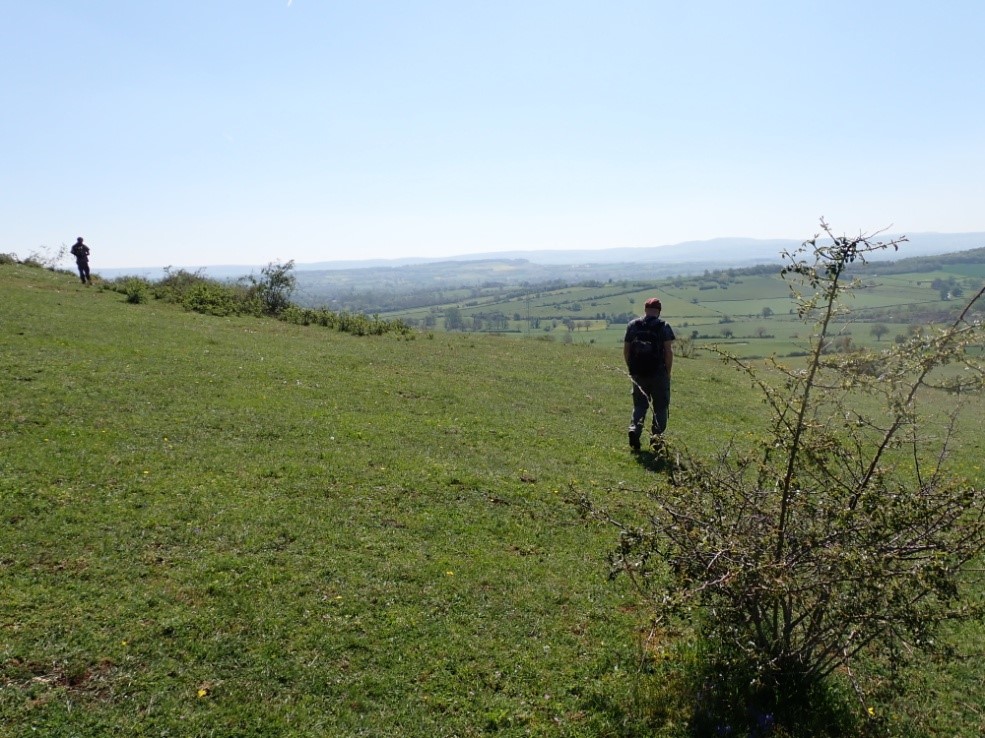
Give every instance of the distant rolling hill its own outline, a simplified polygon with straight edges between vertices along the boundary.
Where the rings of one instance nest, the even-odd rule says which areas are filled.
[[[662,246],[587,250],[506,251],[437,258],[408,257],[399,259],[343,260],[295,263],[295,273],[304,284],[331,284],[356,289],[372,286],[437,286],[477,284],[487,281],[530,282],[564,280],[654,278],[734,267],[749,266],[777,261],[781,252],[799,247],[802,242],[794,239],[756,239],[736,237],[694,241]],[[985,233],[911,233],[898,253],[890,250],[874,256],[885,260],[956,252],[985,246]],[[262,265],[215,265],[202,268],[203,273],[216,278],[233,278],[258,273]],[[128,274],[158,278],[164,274],[162,269],[138,268],[97,269],[105,279]],[[897,236],[885,234],[879,240],[887,241]]]
[[[414,266],[444,261],[449,262],[492,260],[520,260],[543,265],[598,265],[623,263],[684,264],[693,263],[714,264],[716,268],[774,261],[782,251],[799,247],[803,241],[792,239],[759,239],[736,237],[727,237],[707,240],[689,241],[671,245],[585,250],[548,250],[492,252],[431,259],[420,258],[391,260],[329,261],[296,265],[298,269],[331,270],[353,268]],[[914,256],[947,253],[985,246],[985,232],[969,233],[929,233],[907,234],[907,242],[903,247],[906,256]],[[886,241],[904,234],[886,234],[876,239]],[[890,251],[883,258],[895,258],[894,252]]]

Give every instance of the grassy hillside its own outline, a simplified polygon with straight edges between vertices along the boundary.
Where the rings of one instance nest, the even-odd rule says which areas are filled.
[[[411,736],[534,735],[571,736],[678,734],[689,708],[667,700],[657,679],[640,672],[639,636],[647,621],[621,580],[608,582],[606,554],[615,544],[613,531],[585,523],[569,500],[586,492],[619,511],[636,502],[638,490],[659,488],[667,479],[651,456],[632,457],[625,446],[630,394],[619,353],[585,345],[460,334],[359,337],[261,319],[207,317],[156,302],[132,306],[118,293],[79,286],[72,275],[18,265],[0,266],[0,699],[0,735],[407,735]],[[709,358],[677,363],[669,441],[707,454],[732,437],[750,438],[763,410],[744,379]],[[959,641],[973,660],[958,660],[916,675],[929,684],[917,700],[885,709],[909,710],[959,736],[981,734],[981,633],[963,633]],[[981,480],[981,447],[976,435],[960,451],[963,470]]]

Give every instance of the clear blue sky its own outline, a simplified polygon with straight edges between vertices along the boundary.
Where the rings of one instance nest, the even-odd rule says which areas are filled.
[[[722,236],[806,238],[824,215],[837,231],[950,232],[985,231],[985,6],[981,0],[726,0],[681,2],[598,0],[0,0],[0,252],[27,253],[69,245],[81,234],[93,249],[92,267],[183,266],[447,255],[520,249],[574,249],[651,246]]]

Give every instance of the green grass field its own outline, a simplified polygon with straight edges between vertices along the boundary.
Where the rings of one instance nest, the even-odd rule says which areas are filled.
[[[158,302],[131,306],[116,292],[79,286],[73,275],[18,265],[0,265],[0,736],[484,736],[682,736],[690,708],[668,691],[675,665],[641,671],[641,639],[649,621],[622,580],[608,581],[607,553],[616,543],[614,530],[585,522],[572,502],[583,493],[625,515],[640,507],[641,490],[659,490],[668,480],[653,457],[628,454],[625,433],[631,403],[619,347],[447,333],[362,337],[264,319],[207,317]],[[751,443],[765,411],[743,377],[708,356],[676,363],[669,443],[708,455],[732,438]],[[957,656],[914,673],[915,695],[875,708],[906,735],[980,736],[985,729],[982,629],[956,633]],[[980,397],[956,458],[960,471],[981,486]]]

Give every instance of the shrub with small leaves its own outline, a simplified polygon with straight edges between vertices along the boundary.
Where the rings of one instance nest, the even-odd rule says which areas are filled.
[[[267,315],[276,316],[291,305],[290,298],[296,286],[296,279],[292,273],[295,261],[291,260],[285,263],[272,262],[262,269],[260,278],[249,277],[248,280],[252,286],[252,291],[256,296],[262,312]]]
[[[241,313],[242,303],[238,298],[233,287],[209,281],[204,281],[190,286],[182,295],[181,303],[186,309],[200,313],[218,316],[229,316]]]
[[[122,282],[120,288],[126,299],[126,302],[132,304],[142,304],[147,302],[150,291],[150,283],[146,279],[138,277],[127,277]]]
[[[723,361],[746,374],[764,397],[770,419],[758,443],[748,448],[729,442],[712,461],[694,458],[684,449],[671,473],[672,488],[651,496],[646,524],[626,524],[583,501],[592,513],[620,527],[620,544],[611,559],[613,575],[626,574],[651,604],[656,621],[686,623],[701,643],[706,676],[703,693],[717,696],[710,721],[766,711],[788,727],[809,722],[819,694],[836,682],[847,682],[858,697],[857,720],[874,726],[866,697],[877,672],[884,683],[901,685],[896,676],[912,654],[932,649],[943,623],[981,617],[982,610],[967,589],[970,564],[985,551],[985,492],[950,470],[947,457],[965,395],[983,390],[982,343],[985,327],[973,311],[985,292],[980,290],[953,322],[914,335],[881,351],[827,352],[853,285],[845,270],[874,250],[898,246],[899,240],[881,244],[866,237],[836,237],[822,221],[823,233],[789,254],[784,272],[801,316],[816,327],[804,363],[795,367],[770,361],[771,372],[722,352]]]

